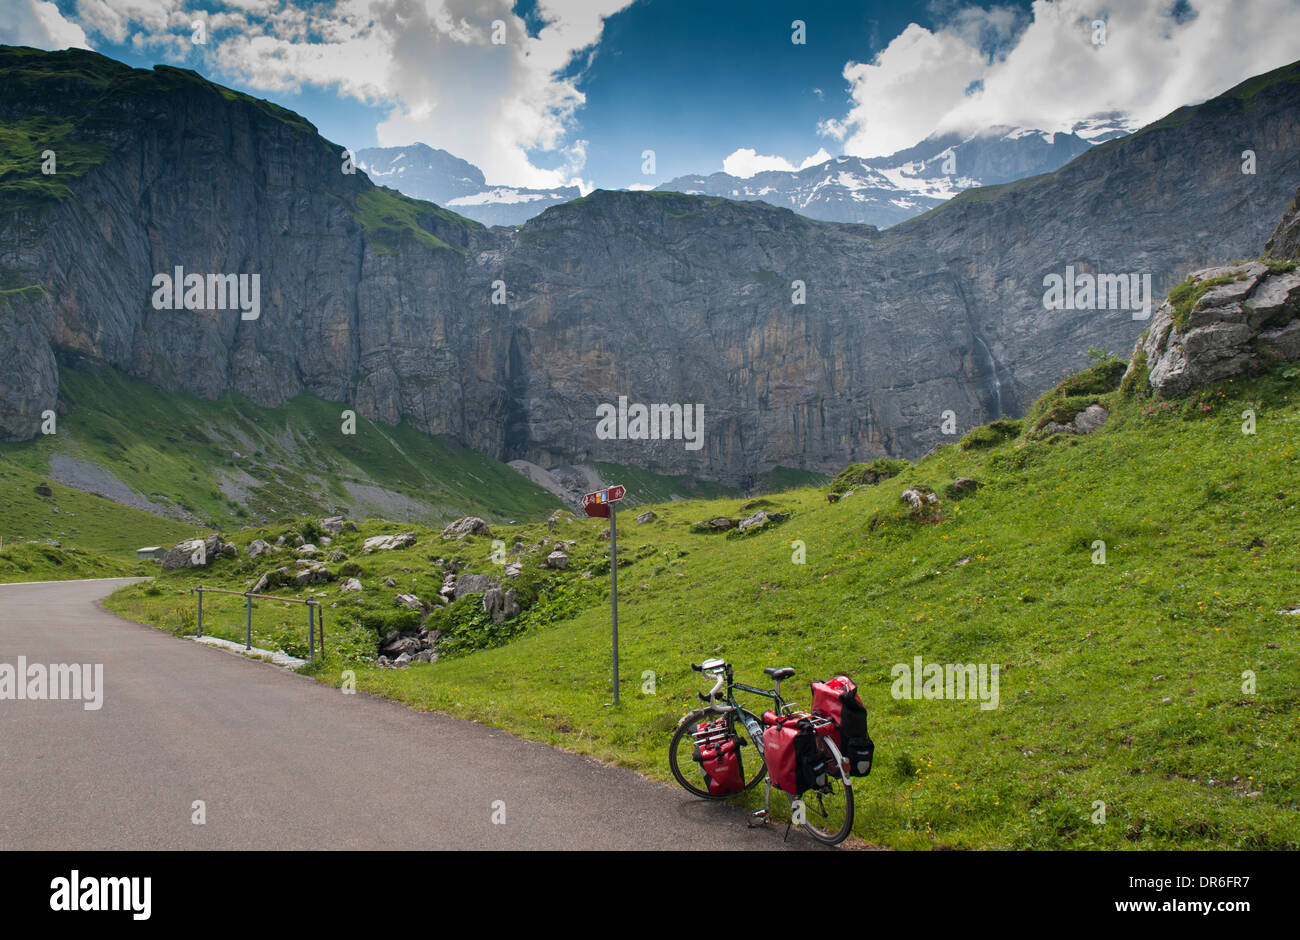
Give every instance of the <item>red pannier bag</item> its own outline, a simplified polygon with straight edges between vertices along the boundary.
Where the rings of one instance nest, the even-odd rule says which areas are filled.
[[[817,743],[817,733],[807,715],[792,715],[779,718],[769,712],[763,716],[766,726],[763,735],[764,755],[772,785],[796,797],[806,790],[823,787],[826,783],[827,762]],[[769,716],[776,721],[769,723]]]
[[[740,792],[745,788],[745,778],[740,751],[741,740],[729,728],[727,719],[723,717],[710,722],[700,723],[692,734],[696,742],[692,758],[701,764],[708,790],[711,796],[724,796]]]
[[[846,675],[839,675],[824,682],[816,681],[811,683],[813,712],[831,720],[838,731],[832,736],[847,764],[851,776],[865,776],[870,773],[874,752],[874,744],[868,732],[866,708],[859,697],[856,684]]]

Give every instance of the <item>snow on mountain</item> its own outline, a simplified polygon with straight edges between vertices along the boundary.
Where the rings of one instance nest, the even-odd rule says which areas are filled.
[[[872,224],[884,228],[925,212],[969,188],[1003,183],[1055,170],[1095,144],[1129,132],[1120,114],[1098,115],[1076,126],[1082,132],[1056,133],[1030,127],[1000,126],[969,135],[935,135],[910,148],[885,157],[865,158],[842,156],[799,171],[764,171],[746,179],[723,173],[683,176],[660,185],[656,189],[745,200],[761,200],[821,220]]]
[[[430,201],[487,225],[518,225],[549,207],[578,198],[581,194],[577,187],[561,187],[551,190],[539,190],[505,186],[488,186],[481,170],[472,164],[445,151],[416,143],[404,147],[370,148],[357,151],[357,165],[375,183],[391,187],[409,196]]]

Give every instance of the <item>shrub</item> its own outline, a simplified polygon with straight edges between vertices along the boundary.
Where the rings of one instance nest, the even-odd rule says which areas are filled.
[[[1123,377],[1120,387],[1121,396],[1128,400],[1139,397],[1148,397],[1152,394],[1149,380],[1150,372],[1146,350],[1140,348],[1134,353],[1132,370]]]
[[[958,442],[961,450],[983,449],[991,447],[1019,436],[1023,429],[1023,421],[1001,419],[973,429],[969,432]]]
[[[857,463],[849,465],[832,480],[829,487],[829,492],[841,494],[852,487],[864,485],[875,485],[882,481],[896,476],[911,465],[909,461],[901,459],[879,458],[868,463]]]

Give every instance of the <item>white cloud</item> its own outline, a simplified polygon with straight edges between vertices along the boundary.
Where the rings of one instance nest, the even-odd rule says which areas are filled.
[[[341,95],[392,109],[376,129],[380,145],[393,146],[419,141],[447,150],[481,167],[490,183],[539,188],[567,185],[591,186],[578,176],[586,160],[586,141],[571,139],[577,110],[586,102],[576,79],[603,32],[604,20],[634,0],[540,0],[537,13],[545,24],[534,38],[527,35],[524,21],[512,12],[513,0],[332,0],[316,5],[303,0],[223,0],[229,12],[204,13],[195,0],[77,0],[80,22],[108,39],[177,56],[186,51],[191,20],[202,15],[207,21],[209,45],[199,48],[214,66],[214,75],[263,92],[296,91],[307,85],[335,89]],[[492,44],[493,22],[505,23],[506,43]]]
[[[81,27],[63,17],[54,3],[43,0],[12,0],[0,25],[0,44],[29,46],[49,50],[59,50],[70,47],[89,48],[86,36]]]
[[[752,148],[740,148],[723,160],[723,171],[733,176],[744,178],[748,178],[765,171],[780,171],[793,172],[831,160],[831,155],[823,148],[802,160],[798,167],[783,157],[759,154]]]
[[[1300,34],[1300,4],[1292,0],[1192,0],[1193,15],[1173,15],[1177,7],[1168,0],[1117,0],[1100,6],[1093,0],[1035,0],[1028,24],[1005,8],[961,7],[933,32],[913,23],[869,63],[850,62],[843,69],[854,105],[843,119],[822,122],[819,132],[844,142],[844,153],[865,157],[891,153],[911,145],[935,131],[973,130],[998,124],[1025,125],[1052,131],[1067,130],[1078,120],[1099,112],[1120,111],[1145,124],[1183,105],[1208,99],[1249,77],[1295,61],[1299,50],[1294,37]],[[1092,24],[1099,15],[1107,21],[1105,43],[1094,46]]]

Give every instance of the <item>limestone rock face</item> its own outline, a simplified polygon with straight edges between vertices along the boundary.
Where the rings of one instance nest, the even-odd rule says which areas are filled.
[[[31,206],[0,204],[0,265],[19,290],[0,290],[0,345],[11,368],[0,370],[0,440],[26,440],[39,433],[41,411],[57,406],[59,368],[82,359],[103,363],[155,385],[212,400],[231,389],[266,407],[307,392],[390,426],[402,422],[503,459],[549,466],[609,462],[744,487],[778,466],[826,473],[883,455],[917,456],[944,442],[939,414],[950,408],[963,428],[1019,412],[1094,346],[1128,349],[1146,324],[1122,310],[1045,310],[1043,277],[1077,264],[1097,273],[1149,272],[1156,296],[1215,259],[1256,256],[1300,182],[1300,83],[1282,77],[1256,90],[1247,106],[1231,95],[1179,113],[1179,120],[1091,150],[1054,173],[968,194],[890,229],[816,221],[763,204],[659,193],[597,191],[512,228],[487,229],[429,205],[410,228],[375,228],[375,202],[387,198],[362,174],[340,174],[341,148],[323,141],[306,122],[177,69],[136,70],[80,49],[41,55],[64,66],[57,80],[42,79],[32,59],[0,50],[0,124],[40,115],[47,123],[73,122],[81,142],[103,147],[108,157],[65,181],[68,197]],[[191,273],[258,273],[260,317],[244,321],[237,310],[154,309],[151,279],[178,266]],[[703,406],[700,446],[682,436],[640,440],[597,436],[597,409],[626,391],[629,403]],[[1269,172],[1247,177],[1222,155],[1223,140],[1250,141]],[[1203,336],[1215,348],[1235,348],[1241,330]],[[1279,251],[1294,248],[1294,224],[1275,239]],[[507,304],[490,303],[497,279],[506,282]],[[1199,369],[1215,371],[1206,355],[1187,350]],[[1272,340],[1282,349],[1295,343],[1289,332]]]

